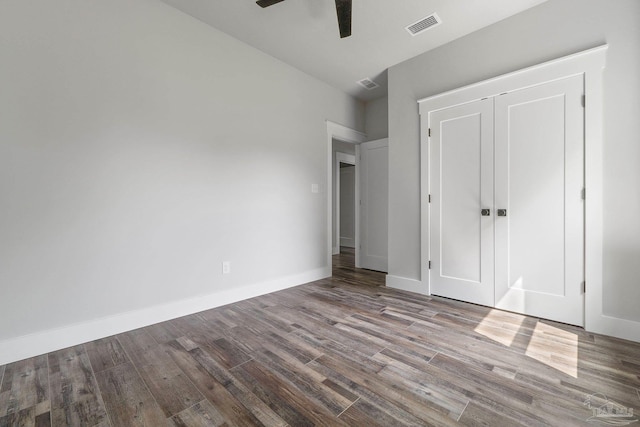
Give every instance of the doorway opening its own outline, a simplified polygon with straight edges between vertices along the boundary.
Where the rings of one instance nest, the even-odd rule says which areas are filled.
[[[333,149],[335,153],[335,163],[333,171],[334,179],[333,186],[334,196],[332,254],[334,255],[342,252],[343,248],[352,248],[356,252],[358,237],[358,223],[359,221],[356,200],[359,198],[356,178],[358,169],[356,162],[356,154],[357,146],[339,141],[333,141]]]
[[[336,208],[337,212],[336,217],[337,221],[336,225],[338,242],[338,253],[345,255],[343,261],[355,267],[356,237],[356,198],[355,163],[350,163],[339,161],[339,166],[338,175],[339,183],[336,185],[338,194]]]
[[[328,195],[328,224],[327,265],[331,267],[334,261],[332,257],[340,253],[340,246],[351,246],[348,242],[354,242],[355,250],[355,267],[387,273],[388,175],[388,138],[366,142],[366,135],[327,121],[328,147],[328,177],[327,181]],[[340,217],[340,176],[343,163],[347,165],[354,165],[353,173],[355,184],[355,203],[352,239],[341,232]]]
[[[336,185],[339,181],[340,163],[350,164],[354,166],[355,186],[355,195],[357,200],[358,185],[357,180],[358,172],[356,162],[356,146],[366,140],[366,135],[362,133],[333,122],[327,121],[327,192],[327,238],[326,255],[328,270],[328,274],[332,274],[333,256],[340,253],[340,238],[336,207],[339,203],[338,192]],[[354,260],[356,267],[358,264],[358,247],[359,243],[358,222],[359,213],[357,203],[354,210],[355,217],[354,224],[354,241],[355,249]]]

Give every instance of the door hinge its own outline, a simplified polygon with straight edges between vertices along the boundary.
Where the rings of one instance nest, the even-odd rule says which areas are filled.
[[[586,293],[586,281],[583,281],[581,284],[581,289],[582,293]]]
[[[586,107],[586,95],[582,95],[581,99],[581,103],[583,107]]]
[[[431,196],[429,193],[428,198],[428,203],[431,203]]]
[[[431,267],[431,262],[429,259],[428,264],[428,268],[430,271]]]
[[[581,196],[582,200],[586,200],[586,190],[584,187],[581,192]]]
[[[431,130],[429,127],[428,132],[428,136],[431,137]]]

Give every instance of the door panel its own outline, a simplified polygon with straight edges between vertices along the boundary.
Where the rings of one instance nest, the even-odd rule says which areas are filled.
[[[374,141],[360,144],[360,181],[361,203],[360,216],[361,214],[360,267],[378,271],[388,272],[388,258],[387,254],[388,250],[388,139]]]
[[[581,101],[583,90],[582,75],[505,94],[495,98],[495,209],[506,209],[506,216],[496,216],[496,278],[495,295],[496,307],[577,325],[583,325],[584,304],[581,289],[583,274],[583,236],[584,218],[581,194],[583,186],[583,112]]]
[[[481,178],[480,174],[481,140],[480,136],[481,122],[480,113],[467,116],[441,121],[441,140],[440,151],[443,167],[441,171],[440,193],[441,211],[440,229],[442,234],[440,267],[441,265],[441,276],[475,282],[481,282],[480,254],[481,250],[480,216],[477,207],[481,190],[480,186]]]
[[[481,209],[492,209],[493,203],[493,101],[488,99],[431,113],[430,168],[431,219],[430,226],[431,243],[430,248],[431,269],[430,274],[431,293],[470,302],[486,305],[494,305],[493,250],[493,220],[491,216],[481,216]]]

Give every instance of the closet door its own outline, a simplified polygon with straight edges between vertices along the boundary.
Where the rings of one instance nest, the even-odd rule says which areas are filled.
[[[582,102],[583,76],[577,76],[509,93],[495,98],[495,222],[496,248],[495,307],[576,325],[584,325],[584,304],[581,286],[584,275],[584,209],[582,197],[584,169],[584,118]]]
[[[431,134],[429,159],[430,167],[430,258],[431,262],[430,279],[430,290],[432,294],[490,306],[494,306],[493,207],[493,100],[486,99],[430,113]]]

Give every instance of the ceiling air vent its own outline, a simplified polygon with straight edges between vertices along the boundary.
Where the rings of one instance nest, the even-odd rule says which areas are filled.
[[[362,86],[368,90],[372,90],[378,88],[379,86],[377,83],[372,80],[368,78],[366,78],[357,82],[358,84]]]
[[[438,16],[435,12],[434,14],[428,16],[404,28],[413,36],[415,36],[427,30],[428,29],[438,25],[442,22]]]

